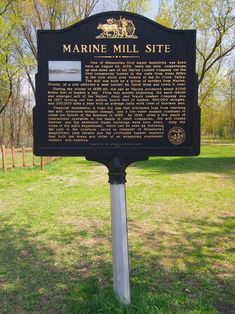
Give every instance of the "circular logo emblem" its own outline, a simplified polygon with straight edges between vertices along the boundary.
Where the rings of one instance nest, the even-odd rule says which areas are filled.
[[[186,138],[185,131],[180,127],[175,127],[171,128],[168,132],[168,139],[172,144],[177,145],[182,144],[180,143],[184,142],[185,138]]]

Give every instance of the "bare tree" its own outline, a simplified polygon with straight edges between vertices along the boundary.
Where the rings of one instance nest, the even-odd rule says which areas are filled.
[[[205,45],[203,50],[199,45],[197,49],[201,59],[201,65],[199,69],[199,85],[202,82],[206,74],[215,64],[219,62],[232,51],[235,47],[235,39],[234,34],[235,28],[235,20],[232,15],[233,11],[233,7],[229,0],[225,0],[221,6],[222,7],[211,8],[212,23],[212,29],[211,33],[213,33],[212,40],[208,40]],[[205,31],[204,37],[205,39],[209,36],[206,36],[206,29]],[[231,39],[227,37],[231,35]]]
[[[191,28],[195,28],[197,31],[198,70],[199,82],[200,85],[210,70],[224,59],[235,48],[235,30],[234,7],[234,0],[216,0],[208,1],[200,0],[196,1],[192,0],[187,1],[181,0],[174,0],[173,2],[168,0],[161,0],[158,14],[157,12],[156,20],[165,25],[171,28],[187,29]]]

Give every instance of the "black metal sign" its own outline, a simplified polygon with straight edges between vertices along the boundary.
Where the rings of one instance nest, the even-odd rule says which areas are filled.
[[[38,30],[38,72],[36,76],[36,106],[33,113],[34,127],[34,151],[36,155],[81,156],[92,156],[108,158],[117,156],[124,157],[141,155],[145,156],[158,155],[199,155],[200,139],[200,115],[197,103],[197,78],[195,70],[196,38],[196,30],[172,30],[164,27],[142,16],[133,13],[112,11],[92,16],[74,25],[62,30]]]

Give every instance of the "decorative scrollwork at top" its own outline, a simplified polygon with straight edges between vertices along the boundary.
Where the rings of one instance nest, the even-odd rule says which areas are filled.
[[[120,17],[120,19],[116,19],[112,18],[107,19],[107,23],[103,24],[100,23],[97,28],[97,29],[102,31],[103,32],[99,35],[95,37],[98,38],[138,38],[135,34],[136,29],[132,20],[129,20],[123,17]]]

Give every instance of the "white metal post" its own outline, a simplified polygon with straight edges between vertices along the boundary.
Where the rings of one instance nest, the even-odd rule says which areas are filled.
[[[110,185],[111,203],[111,210],[112,232],[112,248],[113,270],[113,287],[114,291],[118,298],[123,304],[128,305],[130,304],[130,295],[129,272],[128,242],[127,220],[126,205],[125,183],[115,183]]]

